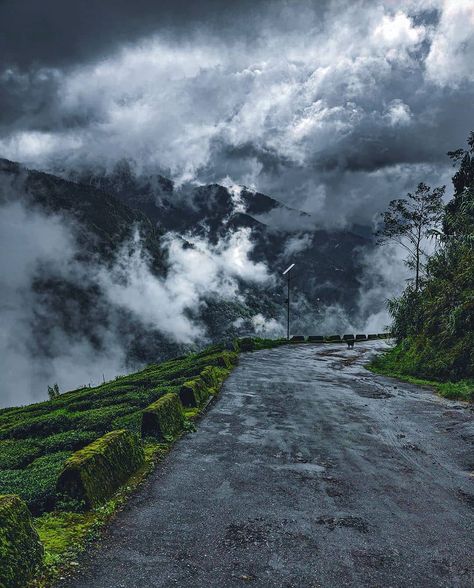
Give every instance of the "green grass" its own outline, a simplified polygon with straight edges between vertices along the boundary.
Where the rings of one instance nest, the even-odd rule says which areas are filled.
[[[383,354],[376,357],[366,368],[375,373],[396,378],[403,381],[423,386],[427,386],[433,389],[440,395],[446,398],[456,400],[461,400],[469,402],[474,402],[474,380],[470,379],[459,380],[455,382],[449,381],[442,381],[434,379],[427,379],[417,374],[415,364],[411,360],[410,356],[404,353],[403,347],[399,344]]]

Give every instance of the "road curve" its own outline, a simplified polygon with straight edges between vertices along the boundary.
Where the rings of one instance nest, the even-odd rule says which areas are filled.
[[[353,351],[337,345],[295,345],[241,355],[240,363],[226,383],[220,397],[200,423],[197,432],[185,436],[111,524],[101,544],[81,561],[81,574],[60,584],[66,588],[251,587],[305,588],[318,587],[474,587],[474,408],[441,399],[428,390],[373,375],[362,367],[372,353],[386,346],[386,342],[359,343]]]

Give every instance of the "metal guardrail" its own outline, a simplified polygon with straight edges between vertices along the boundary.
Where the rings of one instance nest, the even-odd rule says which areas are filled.
[[[354,334],[334,335],[311,335],[307,337],[300,335],[295,335],[290,338],[290,343],[330,343],[343,342],[341,343],[367,341],[392,338],[392,333],[379,333],[377,334]]]

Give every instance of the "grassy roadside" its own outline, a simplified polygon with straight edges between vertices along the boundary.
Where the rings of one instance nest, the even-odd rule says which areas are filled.
[[[470,379],[461,380],[456,382],[433,380],[424,378],[419,376],[415,373],[409,373],[410,367],[405,365],[403,353],[399,345],[378,356],[369,364],[364,367],[374,373],[395,378],[413,384],[430,387],[437,392],[440,396],[453,400],[460,400],[468,402],[474,402],[474,380]]]
[[[77,559],[90,545],[100,537],[103,530],[113,517],[125,504],[127,500],[171,449],[172,443],[160,443],[146,442],[145,447],[145,465],[129,479],[126,485],[122,486],[113,497],[104,504],[97,508],[87,512],[54,511],[46,513],[34,519],[34,523],[45,549],[45,556],[43,569],[39,576],[32,581],[30,586],[36,588],[46,588],[56,581],[66,576],[79,565]]]
[[[122,377],[94,389],[83,389],[62,395],[57,400],[0,411],[0,472],[7,473],[7,482],[26,500],[30,499],[29,506],[39,504],[33,521],[45,549],[44,563],[41,570],[28,586],[32,588],[46,588],[72,573],[79,565],[80,555],[100,537],[105,527],[122,508],[139,486],[172,449],[175,442],[183,435],[196,429],[197,423],[217,395],[234,366],[227,361],[222,362],[222,356],[228,353],[223,345],[216,345],[197,353],[147,367],[141,372]],[[138,433],[142,409],[156,398],[168,391],[177,392],[182,383],[209,365],[218,366],[213,368],[218,377],[209,389],[210,397],[206,403],[197,407],[184,409],[185,423],[184,431],[162,442],[150,437],[143,438],[145,464],[106,503],[86,512],[59,503],[48,509],[48,501],[36,501],[36,491],[44,492],[46,487],[48,497],[53,493],[57,471],[69,454],[109,429],[117,426],[119,417],[120,425]],[[35,472],[25,480],[21,477],[36,460],[49,460],[51,452],[57,450],[59,441],[62,449],[58,466],[48,472],[46,483],[41,484],[41,472]],[[275,347],[287,341],[255,338],[235,340],[234,349],[236,353]],[[70,414],[81,416],[80,426],[67,431],[64,423],[55,416],[59,407],[70,419]],[[92,435],[83,429],[90,429],[91,417],[94,426]],[[41,415],[41,428],[38,428],[38,410]],[[104,408],[107,412],[107,418],[102,419]],[[35,438],[30,438],[34,430]]]

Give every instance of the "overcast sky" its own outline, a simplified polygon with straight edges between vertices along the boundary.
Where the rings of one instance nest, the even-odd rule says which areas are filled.
[[[449,183],[452,170],[445,152],[464,145],[468,132],[474,128],[474,0],[330,1],[216,1],[102,0],[75,2],[60,0],[0,0],[0,156],[47,169],[114,164],[119,158],[133,158],[139,171],[157,170],[179,182],[231,181],[253,187],[314,214],[319,224],[369,223],[391,198],[400,196],[423,180],[433,185]]]

